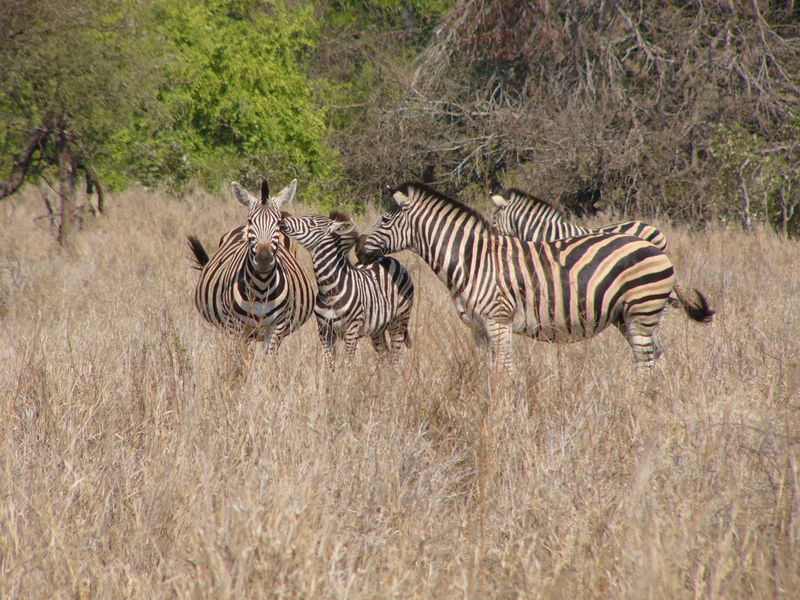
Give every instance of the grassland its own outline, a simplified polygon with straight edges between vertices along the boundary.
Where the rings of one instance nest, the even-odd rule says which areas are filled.
[[[185,235],[194,231],[212,248],[221,233],[242,221],[241,207],[229,199],[198,194],[177,203],[158,193],[130,192],[112,200],[105,216],[88,220],[68,250],[56,246],[34,190],[0,205],[0,598],[631,598],[796,598],[800,590],[800,268],[800,243],[783,241],[770,232],[717,227],[694,233],[662,223],[682,285],[702,289],[718,312],[712,326],[701,326],[670,309],[660,329],[659,342],[666,353],[653,373],[636,372],[623,337],[611,330],[587,342],[562,347],[514,339],[515,382],[494,387],[468,330],[456,318],[445,289],[413,255],[399,254],[416,281],[417,299],[411,326],[413,345],[397,366],[377,361],[369,343],[363,342],[353,363],[328,372],[312,321],[286,340],[275,359],[202,322],[191,301],[197,274],[191,269]]]

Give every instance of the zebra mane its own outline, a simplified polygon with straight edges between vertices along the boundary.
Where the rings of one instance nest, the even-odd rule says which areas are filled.
[[[334,221],[341,222],[349,222],[353,220],[345,213],[335,209],[330,211],[328,218]]]
[[[412,195],[411,189],[417,190],[425,195],[433,197],[445,203],[455,207],[473,217],[485,227],[487,233],[495,231],[490,221],[482,214],[473,208],[460,201],[448,196],[421,182],[405,182],[389,190],[391,195],[398,191],[405,195],[410,196]]]
[[[544,205],[559,213],[562,217],[566,217],[564,211],[549,201],[535,196],[517,188],[507,188],[500,193],[500,195],[507,199],[510,199],[511,195],[516,195],[524,201],[532,205]]]

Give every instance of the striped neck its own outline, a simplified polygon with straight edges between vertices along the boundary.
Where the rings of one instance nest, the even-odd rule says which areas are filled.
[[[349,272],[352,266],[347,257],[347,252],[352,245],[346,245],[342,240],[332,240],[317,247],[310,251],[312,264],[317,282],[319,295],[325,297],[339,289],[341,285],[341,274]]]
[[[431,268],[440,280],[451,290],[459,290],[463,288],[468,274],[462,266],[471,264],[473,253],[482,251],[492,233],[489,225],[478,213],[453,201],[443,201],[437,198],[428,198],[411,208],[409,216],[412,227],[412,242],[411,246]]]

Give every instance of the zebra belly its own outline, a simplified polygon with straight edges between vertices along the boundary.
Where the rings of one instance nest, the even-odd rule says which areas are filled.
[[[512,316],[512,331],[539,341],[559,343],[570,343],[585,340],[604,330],[610,323],[614,322],[619,311],[616,307],[611,311],[602,315],[599,323],[594,318],[588,319],[586,315],[590,312],[588,308],[585,294],[577,293],[576,285],[572,284],[568,293],[559,289],[555,302],[546,296],[528,297],[525,302],[518,302]]]
[[[318,322],[324,322],[329,324],[338,337],[343,337],[355,320],[361,321],[361,325],[358,330],[357,335],[361,337],[375,332],[370,329],[370,324],[365,321],[363,317],[363,311],[355,311],[352,309],[344,309],[322,304],[316,304],[314,311]]]

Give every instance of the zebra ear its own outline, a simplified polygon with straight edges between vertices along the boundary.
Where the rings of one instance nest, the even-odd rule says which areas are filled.
[[[243,186],[236,182],[232,182],[231,186],[233,197],[241,204],[245,206],[250,207],[254,203],[255,199]]]
[[[506,207],[510,203],[506,198],[499,194],[491,195],[492,200],[497,207],[502,208]]]
[[[328,230],[339,235],[340,235],[349,233],[354,230],[355,224],[351,221],[342,221],[340,222],[334,222]]]
[[[412,202],[410,197],[403,193],[398,190],[392,194],[393,198],[398,205],[403,208],[410,206]]]
[[[294,198],[296,191],[297,184],[297,180],[293,179],[288,186],[281,190],[275,198],[275,201],[279,209],[286,205]]]

